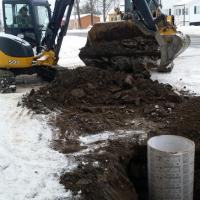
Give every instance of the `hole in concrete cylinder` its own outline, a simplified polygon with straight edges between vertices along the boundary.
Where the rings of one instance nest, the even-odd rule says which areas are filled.
[[[147,169],[147,146],[138,146],[135,151],[134,156],[130,161],[127,168],[127,173],[130,180],[134,185],[137,193],[138,195],[138,199],[141,200],[147,200],[148,198],[148,181],[147,176],[148,178]]]

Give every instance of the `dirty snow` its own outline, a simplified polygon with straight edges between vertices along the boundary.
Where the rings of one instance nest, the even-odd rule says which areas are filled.
[[[131,138],[136,141],[138,142],[142,142],[146,140],[147,138],[147,133],[145,131],[141,130],[133,130],[129,131],[119,130],[115,132],[110,132],[106,131],[101,133],[91,135],[81,136],[79,137],[79,141],[81,145],[89,145],[93,143],[99,142],[103,142],[109,140],[114,140],[120,138]]]
[[[114,133],[110,132],[105,132],[101,133],[92,135],[84,136],[85,137],[81,136],[79,139],[79,140],[83,146],[83,144],[84,144],[88,144],[86,145],[97,142],[98,141],[104,141],[109,139],[109,137],[114,135]]]

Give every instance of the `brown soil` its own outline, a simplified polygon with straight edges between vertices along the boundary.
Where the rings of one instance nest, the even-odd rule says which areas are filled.
[[[155,113],[156,117],[166,115],[170,112],[169,108],[173,109],[174,105],[182,101],[181,97],[174,93],[170,85],[164,85],[150,79],[148,75],[144,74],[134,75],[121,72],[108,71],[95,68],[85,67],[72,70],[66,70],[59,74],[55,81],[54,81],[49,85],[40,89],[38,92],[32,90],[28,97],[23,99],[26,106],[32,109],[37,113],[48,113],[54,111],[61,111],[56,120],[56,125],[59,127],[62,134],[67,133],[65,131],[87,133],[94,133],[106,130],[115,130],[121,128],[130,129],[132,120],[137,116],[143,116],[143,111],[148,115],[157,110],[157,107],[160,105],[159,113]]]
[[[66,154],[77,152],[89,148],[89,145],[83,145],[79,143],[78,136],[90,135],[105,131],[114,131],[117,137],[119,130],[142,130],[150,136],[161,134],[176,134],[185,136],[195,141],[196,146],[195,187],[195,200],[200,194],[200,169],[199,154],[200,112],[200,97],[189,97],[181,96],[174,92],[170,85],[159,84],[157,81],[152,81],[147,73],[137,74],[129,74],[121,72],[108,71],[87,67],[72,70],[66,70],[59,74],[55,80],[50,84],[36,91],[32,90],[30,94],[23,98],[23,104],[35,111],[37,113],[50,113],[53,111],[57,113],[56,117],[51,119],[51,123],[59,129],[59,137],[54,143],[54,148]],[[79,165],[75,171],[64,174],[61,178],[61,183],[68,189],[72,190],[76,196],[81,192],[81,196],[77,199],[98,200],[113,200],[124,199],[122,200],[148,199],[147,183],[146,154],[146,143],[138,144],[138,140],[132,135],[123,136],[107,141],[106,146],[104,145],[81,156],[75,156]]]

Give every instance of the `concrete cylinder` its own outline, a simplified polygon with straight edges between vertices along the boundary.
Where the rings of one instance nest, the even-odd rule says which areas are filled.
[[[168,135],[163,135],[154,137],[148,140],[148,176],[149,196],[149,200],[193,200],[193,192],[194,170],[194,162],[195,146],[194,142],[186,138],[180,136]]]

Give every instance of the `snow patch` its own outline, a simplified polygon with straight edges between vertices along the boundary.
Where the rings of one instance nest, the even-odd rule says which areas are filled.
[[[97,142],[102,141],[108,140],[110,136],[112,136],[115,134],[111,132],[104,132],[102,133],[101,133],[93,135],[85,136],[81,136],[79,137],[79,141],[80,141],[82,145],[86,145]]]
[[[72,68],[74,68],[78,66],[84,66],[84,64],[81,60],[78,55],[80,51],[80,48],[85,46],[86,41],[87,39],[86,37],[70,36],[65,36],[63,42],[61,49],[60,55],[59,56],[60,58],[58,64],[63,67]]]
[[[171,73],[161,73],[153,72],[152,75],[152,79],[164,83],[171,84],[175,89],[180,90],[188,91],[188,90],[192,93],[197,93],[195,94],[200,95],[200,86],[199,88],[200,82],[200,69],[199,65],[200,57],[200,53],[199,48],[194,48],[190,47],[182,54],[177,58],[174,61],[174,67]]]
[[[178,31],[180,31],[184,33],[184,34],[193,35],[200,35],[200,26],[179,26],[177,27]]]
[[[0,111],[1,109],[0,118],[0,167],[0,199],[5,200],[33,199],[42,200],[46,199],[53,200],[66,197],[70,197],[71,193],[70,192],[66,192],[63,185],[59,184],[59,179],[61,172],[65,169],[69,170],[76,166],[73,164],[63,155],[53,150],[49,147],[52,136],[52,131],[48,125],[44,116],[33,116],[29,110],[17,106],[18,101],[21,99],[22,94],[0,94]]]

